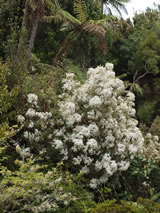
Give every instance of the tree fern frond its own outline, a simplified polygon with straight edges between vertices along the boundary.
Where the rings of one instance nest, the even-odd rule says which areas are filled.
[[[72,41],[73,43],[75,36],[76,38],[77,31],[72,31],[63,42],[61,45],[61,47],[57,54],[55,58],[54,63],[57,63],[63,54],[65,54],[67,49],[69,46]]]
[[[82,23],[84,23],[87,19],[88,18],[86,6],[85,2],[82,0],[75,0],[74,5],[74,12],[76,16],[77,19]]]
[[[57,12],[61,15],[62,19],[63,17],[64,22],[70,22],[68,23],[75,25],[73,26],[81,25],[81,22],[77,19],[74,17],[69,13],[68,12],[61,9]]]
[[[74,30],[74,26],[72,24],[68,23],[66,23],[62,24],[62,26],[60,28],[61,31],[67,31],[65,30],[70,31]]]
[[[60,9],[57,11],[56,9],[54,17],[53,15],[51,16],[46,16],[44,17],[44,21],[48,22],[49,24],[52,20],[53,21],[58,24],[61,23],[70,24],[70,25],[72,24],[74,26],[80,25],[81,24],[79,20],[78,20],[66,11],[65,11],[61,9]]]
[[[54,0],[54,2],[53,4],[51,0],[45,0],[46,2],[46,6],[54,15],[56,11],[56,10],[60,9],[60,6],[57,0]]]
[[[105,38],[105,31],[103,27],[98,24],[94,23],[93,23],[89,21],[90,22],[85,23],[82,27],[83,30],[94,35],[98,38],[100,42],[100,46],[104,53],[106,50],[107,46]]]
[[[122,15],[121,10],[125,12],[127,14],[128,14],[127,10],[123,4],[119,3],[113,3],[112,6],[117,10],[118,14],[122,17]]]

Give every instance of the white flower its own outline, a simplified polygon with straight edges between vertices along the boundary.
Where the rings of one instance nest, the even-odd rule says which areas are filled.
[[[28,103],[30,103],[36,105],[37,105],[38,98],[37,95],[33,94],[28,94],[28,100],[27,98]]]
[[[73,164],[76,165],[80,165],[80,164],[82,160],[79,156],[76,158],[74,156],[73,160]]]
[[[88,174],[90,170],[89,169],[87,166],[84,166],[81,171],[83,172],[81,173]]]
[[[28,126],[28,128],[33,128],[34,126],[34,122],[32,121],[31,120]]]
[[[118,165],[120,171],[123,171],[127,170],[130,165],[130,162],[128,161],[122,161],[116,164]]]
[[[21,157],[24,158],[29,157],[31,155],[30,152],[30,148],[28,147],[26,148],[21,149],[20,154]]]
[[[152,138],[152,134],[151,133],[147,133],[145,137],[147,139],[151,139]]]
[[[63,148],[63,144],[61,140],[55,139],[54,142],[55,149],[62,149]]]
[[[26,113],[26,116],[31,117],[32,117],[36,116],[36,112],[33,108],[29,108]]]
[[[90,184],[89,184],[92,189],[96,189],[97,187],[97,180],[96,179],[92,179],[90,182]]]
[[[114,67],[113,64],[109,63],[106,63],[105,66],[106,70],[111,70],[112,71]]]
[[[17,120],[19,123],[23,123],[25,121],[25,117],[21,116],[23,115],[19,115],[17,116]]]
[[[74,117],[76,122],[80,122],[82,118],[82,116],[80,114],[76,113],[75,112]]]
[[[98,126],[94,123],[93,123],[89,125],[88,128],[90,132],[91,136],[95,136],[99,134],[99,130]]]
[[[92,107],[100,107],[100,106],[102,103],[102,101],[100,97],[96,96],[95,96],[91,98],[89,102],[89,106]]]
[[[16,152],[20,154],[21,150],[21,147],[18,145],[16,145]]]

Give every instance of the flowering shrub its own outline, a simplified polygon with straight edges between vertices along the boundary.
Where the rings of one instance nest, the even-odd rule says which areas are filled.
[[[22,115],[18,115],[17,118],[18,123],[24,126],[23,129],[23,135],[22,135],[18,137],[18,141],[16,140],[15,144],[19,143],[18,144],[18,147],[22,143],[30,147],[32,152],[33,150],[35,154],[36,153],[40,154],[39,153],[45,150],[44,148],[48,145],[46,141],[47,133],[48,135],[48,130],[49,126],[51,129],[52,118],[51,120],[52,114],[51,112],[44,112],[40,111],[38,103],[38,96],[30,93],[27,97],[27,101],[29,105],[29,107],[27,111],[24,116]],[[25,140],[25,144],[24,142]]]
[[[36,95],[32,94],[28,94],[28,102],[31,106],[27,111],[24,117],[19,115],[17,120],[21,123],[26,122],[27,131],[24,132],[23,136],[30,144],[30,146],[35,146],[36,143],[41,143],[42,147],[46,148],[47,144],[53,148],[52,159],[66,162],[71,168],[77,172],[81,171],[85,174],[91,177],[90,184],[90,188],[96,188],[99,184],[106,183],[109,177],[110,177],[115,173],[127,170],[130,164],[130,160],[134,158],[137,153],[141,153],[143,149],[143,144],[144,140],[141,132],[137,127],[138,122],[135,118],[134,99],[135,99],[134,94],[125,90],[123,82],[119,79],[115,77],[112,64],[106,64],[106,67],[97,67],[96,69],[90,68],[88,72],[88,78],[84,84],[82,85],[74,80],[74,74],[68,73],[63,81],[64,85],[63,84],[64,93],[60,95],[58,104],[61,117],[53,120],[51,112],[38,112],[39,107],[37,103],[38,99]]]
[[[74,74],[70,73],[66,74],[66,78],[63,80],[64,86],[63,84],[64,93],[60,96],[59,109],[63,119],[58,119],[58,126],[56,123],[54,132],[49,136],[53,139],[51,143],[54,148],[58,151],[63,161],[70,163],[71,166],[77,170],[81,170],[84,174],[89,174],[89,177],[92,177],[90,184],[90,188],[96,188],[99,184],[106,183],[109,177],[111,177],[114,173],[127,170],[130,164],[130,159],[133,159],[136,154],[142,152],[142,149],[144,140],[140,131],[137,127],[138,122],[135,118],[134,99],[135,99],[134,94],[125,90],[123,82],[119,79],[115,77],[112,64],[106,64],[106,67],[97,67],[96,69],[90,68],[88,71],[88,78],[82,86],[79,82],[74,81]]]

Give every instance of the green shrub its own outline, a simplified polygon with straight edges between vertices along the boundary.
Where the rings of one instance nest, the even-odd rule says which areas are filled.
[[[16,163],[20,168],[16,171],[11,171],[2,166],[0,172],[3,178],[0,184],[0,212],[6,213],[13,212],[51,212],[83,212],[83,205],[87,205],[88,208],[93,206],[94,202],[91,201],[89,193],[87,193],[79,183],[79,179],[81,175],[76,177],[67,172],[62,171],[61,164],[51,170],[47,171],[48,170],[46,165],[39,165],[33,158],[29,158],[25,163],[17,160]]]
[[[50,66],[52,65],[42,64],[40,63],[33,67],[33,73],[28,75],[27,76],[22,86],[22,90],[20,95],[19,98],[19,103],[21,103],[19,111],[23,112],[25,110],[26,102],[26,98],[29,93],[33,93],[37,95],[39,98],[39,105],[41,110],[44,111],[52,110],[56,111],[56,107],[58,94],[62,93],[61,92],[62,86],[61,80],[64,74],[64,70],[58,67]]]
[[[138,197],[142,197],[151,199],[155,201],[160,202],[160,192],[159,194],[160,188],[160,176],[159,159],[153,158],[155,159],[148,159],[144,157],[140,156],[137,156],[137,157],[133,159],[130,166],[128,170],[122,173],[121,174],[119,182],[119,189],[118,187],[118,183],[116,189],[115,187],[116,192],[114,196],[115,197],[116,196],[118,200],[124,199],[126,200],[130,200],[131,196],[133,200],[137,200]]]
[[[17,95],[18,95],[18,87],[15,87],[11,90],[8,89],[7,80],[8,76],[10,75],[9,66],[7,63],[2,63],[1,59],[0,62],[0,124],[1,124],[10,118],[13,118],[15,113],[15,111],[13,111],[13,107],[15,103]]]
[[[103,203],[97,204],[96,208],[93,208],[88,212],[93,213],[156,213],[160,212],[160,204],[158,204],[148,199],[144,199],[140,198],[136,201],[138,202],[121,201],[120,204],[116,203],[116,200],[108,200]]]

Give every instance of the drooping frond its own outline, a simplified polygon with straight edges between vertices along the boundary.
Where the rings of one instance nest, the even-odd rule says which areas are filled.
[[[81,22],[69,13],[68,12],[61,9],[61,11],[60,9],[58,13],[61,15],[62,19],[63,17],[64,22],[68,22],[74,25],[75,26],[82,24],[81,23]]]
[[[127,14],[128,14],[127,10],[123,4],[121,3],[113,3],[112,6],[116,9],[120,16],[122,16],[121,10],[125,12]]]
[[[126,3],[130,2],[128,1],[130,0],[103,0],[103,3],[106,7],[106,9],[110,15],[112,15],[112,11],[109,5],[110,5],[116,9],[120,16],[122,16],[121,11],[121,10],[125,12],[127,15],[128,13],[126,9],[125,4]]]
[[[82,29],[87,32],[91,34],[96,36],[96,38],[98,38],[100,43],[100,47],[103,51],[104,53],[106,50],[107,46],[105,36],[105,31],[103,27],[98,24],[91,22],[93,21],[89,21],[83,25]]]
[[[63,23],[61,27],[60,28],[61,31],[69,31],[70,32],[75,29],[73,25],[69,23]]]
[[[46,6],[49,10],[50,11],[53,13],[56,13],[54,12],[60,8],[60,6],[57,0],[53,0],[55,1],[53,2],[50,0],[45,0],[46,2]]]
[[[64,10],[59,7],[54,6],[50,5],[50,9],[52,14],[55,14],[50,16],[44,17],[44,20],[47,22],[51,22],[53,19],[55,23],[68,23],[73,25],[74,26],[80,25],[81,23],[81,22],[69,13],[68,12]]]
[[[84,23],[87,19],[88,18],[86,6],[85,2],[82,0],[75,0],[74,5],[74,12],[76,16],[77,19],[82,23]]]
[[[56,56],[54,61],[56,64],[64,53],[65,56],[66,51],[70,44],[70,43],[74,41],[76,36],[77,36],[77,32],[75,31],[71,31],[73,32],[70,32],[66,39],[65,39],[61,45],[61,47]]]

